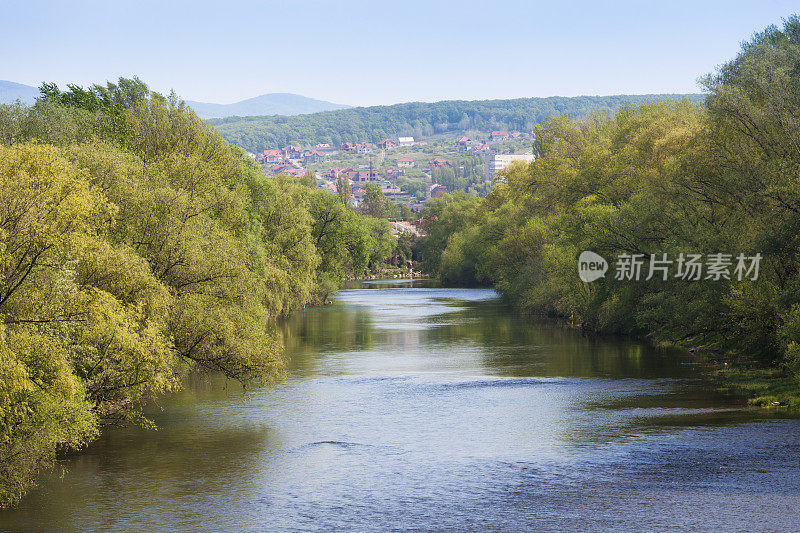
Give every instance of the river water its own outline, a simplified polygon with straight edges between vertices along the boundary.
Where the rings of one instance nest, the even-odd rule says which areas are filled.
[[[661,530],[665,529],[767,531],[800,530],[800,421],[780,414],[744,409],[708,389],[679,354],[630,341],[587,338],[572,329],[522,320],[500,303],[492,290],[426,288],[418,283],[375,283],[339,293],[334,305],[305,311],[285,325],[284,334],[290,361],[287,379],[270,387],[247,390],[219,379],[195,383],[148,410],[159,430],[113,429],[83,452],[63,461],[64,471],[54,471],[14,510],[0,513],[0,529],[19,531],[384,531]]]

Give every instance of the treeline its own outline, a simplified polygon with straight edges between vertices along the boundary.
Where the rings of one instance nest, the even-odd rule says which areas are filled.
[[[553,115],[567,115],[576,118],[597,111],[610,113],[627,105],[633,105],[652,100],[674,100],[684,98],[700,101],[701,95],[660,94],[656,95],[630,95],[532,98],[505,100],[463,101],[445,101],[434,103],[413,102],[387,106],[362,107],[289,117],[283,116],[232,117],[211,120],[226,140],[253,153],[290,144],[309,145],[326,142],[337,146],[344,142],[379,141],[385,138],[408,136],[422,138],[445,132],[461,132],[472,129],[482,131],[503,130],[532,131],[533,127]]]
[[[32,106],[0,106],[0,507],[15,503],[60,450],[79,448],[96,437],[103,424],[127,422],[149,424],[139,409],[146,399],[178,387],[184,374],[191,371],[219,372],[247,383],[268,380],[282,373],[281,344],[273,329],[273,319],[305,305],[324,301],[345,276],[359,275],[390,257],[396,242],[388,222],[351,212],[333,194],[285,177],[268,178],[242,150],[226,143],[218,133],[173,96],[165,99],[136,78],[87,89],[72,86],[64,93],[53,85],[42,86],[42,97]]]
[[[800,368],[800,99],[800,19],[793,15],[782,28],[770,27],[745,44],[738,56],[702,81],[708,95],[703,106],[689,101],[650,103],[625,108],[613,116],[597,113],[580,120],[556,116],[537,128],[537,160],[530,165],[512,167],[485,200],[458,194],[433,200],[428,207],[429,235],[422,248],[426,268],[448,284],[491,284],[524,312],[569,318],[590,331],[644,335],[660,341],[718,351],[745,364],[776,365],[796,373]],[[609,261],[609,272],[589,284],[578,277],[578,257],[584,251],[593,251]],[[707,268],[698,279],[679,275],[691,254],[701,254]],[[643,259],[639,281],[626,275],[619,279],[620,265],[634,256]],[[737,271],[739,253],[748,258],[762,255],[758,273]],[[666,281],[659,270],[648,280],[651,266],[663,266],[664,253],[671,262]],[[717,277],[708,264],[729,262]]]

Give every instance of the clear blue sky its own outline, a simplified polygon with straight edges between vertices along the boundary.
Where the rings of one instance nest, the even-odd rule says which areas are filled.
[[[43,81],[86,84],[136,74],[158,91],[174,90],[185,99],[226,103],[269,92],[291,92],[350,105],[390,104],[404,101],[677,92],[698,92],[696,79],[735,55],[742,40],[800,9],[798,3],[780,0],[724,1],[511,1],[361,0],[205,1],[122,1],[0,0],[0,78],[37,86]]]

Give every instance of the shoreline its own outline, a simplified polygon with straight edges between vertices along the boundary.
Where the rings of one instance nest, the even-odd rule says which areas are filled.
[[[735,354],[727,354],[715,349],[702,346],[685,347],[669,342],[656,342],[648,335],[602,333],[584,329],[582,324],[567,316],[547,316],[525,312],[509,302],[497,291],[503,301],[522,316],[537,317],[542,321],[582,331],[584,335],[600,338],[624,338],[648,343],[654,346],[681,351],[687,358],[683,364],[696,366],[698,370],[698,378],[702,379],[722,393],[739,399],[745,407],[761,409],[782,410],[788,414],[800,414],[800,376],[794,376],[786,369],[771,367],[761,367],[756,364],[743,361],[737,362]],[[479,285],[473,288],[486,288]]]

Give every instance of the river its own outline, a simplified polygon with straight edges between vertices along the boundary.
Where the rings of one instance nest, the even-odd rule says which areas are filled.
[[[503,305],[492,290],[427,288],[424,283],[372,283],[338,293],[334,305],[307,310],[292,318],[283,329],[290,364],[286,379],[269,387],[246,390],[221,379],[201,380],[147,409],[159,429],[112,428],[86,450],[66,459],[14,510],[0,513],[0,529],[16,531],[392,531],[648,530],[674,528],[698,530],[784,531],[800,529],[800,422],[775,411],[747,410],[707,388],[679,353],[628,340],[588,338],[573,329],[521,319]]]

